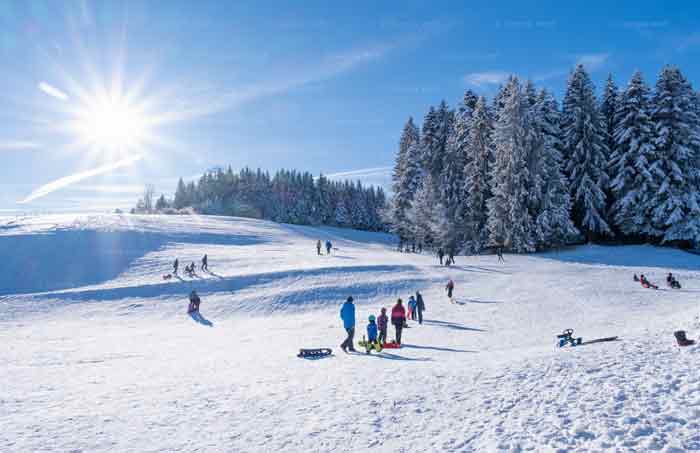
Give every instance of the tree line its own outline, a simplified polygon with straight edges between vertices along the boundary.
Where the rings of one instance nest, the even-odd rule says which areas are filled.
[[[163,195],[154,202],[155,210],[161,212],[178,211],[190,208],[201,214],[237,216],[272,220],[277,222],[307,225],[329,225],[374,231],[386,231],[386,225],[381,214],[387,203],[386,196],[383,190],[372,186],[366,187],[359,182],[331,180],[322,175],[315,177],[310,173],[293,170],[279,170],[272,176],[267,172],[260,169],[254,171],[246,167],[235,173],[230,166],[226,171],[219,169],[205,173],[196,181],[185,182],[180,178],[172,201],[167,200]],[[141,199],[135,212],[144,211],[145,202]]]
[[[543,250],[579,241],[609,241],[671,243],[682,246],[698,245],[700,234],[700,98],[678,68],[669,65],[662,70],[652,92],[639,71],[633,75],[626,88],[619,90],[610,75],[599,99],[590,76],[581,64],[571,72],[561,108],[551,93],[511,76],[490,102],[468,90],[455,110],[445,103],[429,108],[420,130],[410,117],[401,134],[393,175],[393,194],[387,212],[387,220],[401,241],[473,254],[495,246],[517,253]]]

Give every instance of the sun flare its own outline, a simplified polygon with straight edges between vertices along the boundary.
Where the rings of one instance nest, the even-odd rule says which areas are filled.
[[[143,145],[149,134],[149,118],[140,109],[121,97],[116,96],[93,99],[76,111],[75,119],[72,123],[72,129],[80,141],[89,146],[97,148],[103,151],[116,151],[121,153],[131,151]]]

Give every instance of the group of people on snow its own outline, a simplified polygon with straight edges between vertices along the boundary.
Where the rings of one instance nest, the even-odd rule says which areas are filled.
[[[395,339],[391,342],[400,345],[402,340],[402,331],[407,325],[407,319],[418,320],[422,325],[425,303],[421,291],[416,291],[415,298],[413,295],[409,296],[408,313],[400,297],[390,311],[390,318],[385,307],[381,308],[379,316],[369,315],[367,329],[367,343],[374,346],[377,351],[388,343],[388,326],[390,321],[395,330]],[[341,307],[340,314],[346,334],[346,338],[340,346],[344,352],[356,352],[354,345],[354,340],[356,321],[356,310],[353,297],[349,296]],[[369,346],[367,352],[369,353]]]
[[[196,267],[194,261],[190,264],[185,266],[184,270],[187,276],[191,278],[195,276],[196,272]],[[208,257],[206,253],[201,260],[201,269],[204,273],[208,271]],[[173,275],[177,276],[179,269],[179,260],[180,259],[176,258],[173,263]]]
[[[331,253],[333,246],[330,240],[326,240],[325,243],[326,254],[331,256]],[[317,255],[319,255],[319,256],[323,254],[322,251],[323,245],[321,240],[319,239],[316,244],[317,251]]]
[[[641,283],[642,287],[647,288],[658,289],[658,286],[648,280],[644,274],[640,274],[638,277],[636,273],[633,276],[633,281]],[[666,278],[666,282],[669,287],[673,289],[678,289],[682,288],[680,284],[673,274],[669,272]]]

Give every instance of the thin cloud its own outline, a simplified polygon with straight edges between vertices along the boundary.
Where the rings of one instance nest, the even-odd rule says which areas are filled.
[[[334,173],[326,175],[329,178],[362,178],[372,176],[386,176],[390,175],[392,171],[392,167],[388,166],[378,167],[362,169]]]
[[[132,185],[116,184],[105,184],[101,185],[78,185],[73,189],[83,192],[88,192],[106,194],[141,194],[144,190],[144,186],[131,184]]]
[[[694,32],[685,37],[680,41],[676,47],[677,52],[684,52],[696,46],[700,45],[700,33]]]
[[[42,186],[35,190],[28,196],[17,203],[21,204],[25,204],[47,195],[55,191],[66,187],[88,178],[109,172],[132,164],[142,159],[142,155],[137,155],[119,161],[114,163],[105,165],[89,170],[73,174],[56,180]]]
[[[487,85],[498,85],[507,81],[510,74],[502,71],[487,71],[483,72],[476,72],[465,75],[463,80],[468,84],[477,87],[481,87]]]
[[[597,53],[593,54],[584,54],[577,57],[576,64],[582,64],[587,70],[594,71],[601,68],[607,61],[610,55],[609,53]]]
[[[181,99],[179,108],[174,109],[168,114],[161,116],[157,121],[162,122],[180,121],[191,118],[217,113],[260,98],[282,93],[313,83],[324,81],[343,74],[371,61],[381,58],[394,48],[394,45],[383,45],[362,49],[332,55],[323,59],[317,64],[307,65],[306,69],[288,75],[284,78],[276,79],[234,89],[227,88],[223,89],[213,88],[199,94],[195,100],[187,99]]]
[[[33,150],[38,149],[42,146],[40,144],[30,141],[24,141],[18,140],[20,141],[10,141],[0,142],[0,151],[28,150]]]
[[[48,95],[61,100],[64,101],[68,100],[69,98],[67,94],[55,87],[45,82],[40,82],[37,87],[43,92]]]

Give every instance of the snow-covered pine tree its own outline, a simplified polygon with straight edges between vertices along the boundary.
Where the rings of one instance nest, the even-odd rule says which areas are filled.
[[[616,113],[620,100],[620,91],[612,78],[612,74],[608,74],[608,76],[600,103],[600,114],[605,132],[605,150],[606,154],[605,158],[606,162],[610,162],[611,157],[615,151],[616,142],[614,136],[617,125],[617,117]],[[609,214],[605,215],[611,228],[614,224],[610,210],[615,201],[609,184],[602,190],[605,192],[606,202]],[[613,176],[607,168],[608,182],[612,181]]]
[[[487,212],[487,201],[491,196],[490,184],[489,180],[493,157],[492,150],[492,120],[484,98],[480,96],[474,108],[468,130],[466,155],[468,156],[465,168],[465,178],[462,196],[463,200],[462,213],[465,228],[464,232],[465,240],[463,246],[466,251],[472,253],[477,253],[488,245]]]
[[[536,241],[538,249],[543,249],[565,245],[579,234],[571,219],[571,202],[566,179],[562,168],[560,115],[557,103],[553,96],[546,90],[541,90],[538,95],[535,110],[536,125],[542,137],[541,160],[541,176],[543,184],[541,194],[540,209],[535,220],[536,224]]]
[[[487,202],[489,217],[488,221],[489,241],[492,246],[501,246],[516,253],[531,252],[535,250],[533,221],[528,211],[528,187],[529,177],[526,159],[527,138],[529,125],[527,108],[520,84],[516,77],[511,77],[502,100],[504,105],[498,112],[494,128],[494,164],[491,174],[492,197]]]
[[[699,163],[700,159],[700,124],[697,113],[698,108],[695,95],[689,83],[677,68],[668,66],[662,70],[656,84],[656,90],[652,103],[652,120],[655,126],[656,159],[651,167],[658,189],[651,201],[654,227],[664,232],[662,241],[688,241],[696,243],[700,240],[700,209],[698,202],[700,187]]]
[[[450,110],[445,101],[442,101],[437,109],[431,107],[425,119],[421,137],[423,154],[422,163],[423,170],[431,174],[433,184],[439,184],[442,171],[444,166],[447,142],[454,120],[454,113]]]
[[[392,177],[394,194],[391,209],[390,218],[394,231],[402,241],[409,239],[411,233],[407,221],[407,212],[410,208],[417,189],[419,175],[421,154],[420,132],[410,117],[404,128],[399,144],[399,148]]]
[[[408,212],[408,225],[412,231],[412,240],[422,244],[427,247],[433,246],[434,242],[434,231],[439,227],[441,220],[440,216],[435,216],[443,211],[442,207],[438,201],[438,197],[435,191],[435,185],[432,179],[432,175],[426,172],[424,176],[421,180],[410,210]]]
[[[650,91],[644,82],[641,72],[635,72],[626,89],[620,96],[615,116],[614,144],[610,159],[611,190],[614,201],[611,212],[612,219],[619,231],[628,236],[659,236],[661,232],[654,228],[651,222],[651,202],[657,190],[651,170],[651,165],[655,162],[654,132],[649,109]]]
[[[447,250],[458,252],[465,240],[465,228],[463,215],[465,210],[464,187],[465,167],[467,163],[467,150],[469,130],[469,126],[476,99],[474,93],[470,90],[466,90],[462,103],[455,114],[453,126],[449,129],[449,136],[447,141],[443,166],[438,187],[440,209],[436,210],[436,221],[439,225],[434,232],[435,241]]]
[[[574,222],[589,241],[601,236],[613,234],[605,218],[606,200],[604,189],[609,181],[605,171],[607,164],[604,126],[600,118],[595,97],[593,84],[583,65],[579,64],[572,73],[569,79],[563,105],[562,125],[565,172],[568,179],[573,203],[572,210]]]

